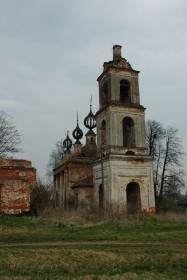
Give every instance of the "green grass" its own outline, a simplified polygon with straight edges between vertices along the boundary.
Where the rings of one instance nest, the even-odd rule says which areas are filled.
[[[106,279],[179,279],[186,279],[187,267],[187,255],[186,250],[181,248],[176,249],[172,248],[168,249],[142,247],[124,246],[97,246],[58,247],[33,247],[5,248],[1,249],[2,258],[0,272],[0,279],[4,280],[15,279],[70,279]]]
[[[187,221],[171,221],[155,217],[127,217],[122,221],[113,222],[109,221],[85,222],[85,220],[80,222],[70,222],[61,218],[41,218],[35,219],[28,217],[4,217],[0,217],[0,279],[5,280],[48,280],[66,279],[69,280],[75,279],[80,280],[100,280],[147,279],[151,280],[164,279],[187,279]],[[64,245],[50,244],[51,241],[55,241],[70,242]],[[44,246],[36,243],[32,246],[32,242],[44,242],[50,242]],[[80,242],[75,246],[75,241]],[[86,245],[81,242],[88,242]],[[120,244],[114,244],[115,241]],[[7,246],[7,243],[12,246]],[[23,245],[22,242],[27,243]]]
[[[0,242],[7,242],[11,243],[16,242],[31,242],[54,241],[65,241],[69,242],[74,241],[110,241],[133,242],[164,242],[187,243],[187,222],[183,222],[167,221],[156,218],[144,218],[139,220],[133,219],[124,223],[88,224],[82,224],[68,223],[61,220],[59,221],[47,219],[34,219],[27,217],[0,217]]]

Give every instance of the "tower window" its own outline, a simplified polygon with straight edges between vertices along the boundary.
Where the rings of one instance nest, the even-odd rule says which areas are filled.
[[[106,106],[108,102],[108,98],[107,87],[107,83],[105,83],[102,88],[102,106]]]
[[[101,145],[104,146],[106,145],[106,122],[104,119],[101,124]]]
[[[128,80],[121,80],[120,83],[120,102],[127,103],[131,103],[130,92],[130,84]]]
[[[133,119],[129,117],[125,117],[123,120],[123,146],[125,147],[132,148],[130,147],[135,147],[135,138],[134,123]]]

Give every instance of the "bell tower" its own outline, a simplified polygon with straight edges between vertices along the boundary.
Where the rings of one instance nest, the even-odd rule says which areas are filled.
[[[134,70],[126,59],[121,56],[121,46],[115,45],[113,48],[113,60],[103,64],[103,72],[97,79],[99,87],[99,109],[96,114],[97,134],[98,155],[93,167],[95,187],[95,201],[104,208],[114,205],[123,208],[128,212],[136,212],[140,211],[155,212],[155,207],[153,178],[152,161],[147,148],[146,143],[145,120],[144,116],[145,108],[140,103],[139,83],[138,80],[139,71]]]

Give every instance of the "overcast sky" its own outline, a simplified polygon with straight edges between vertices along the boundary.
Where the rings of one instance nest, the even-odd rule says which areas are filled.
[[[92,1],[86,0],[0,0],[0,108],[13,118],[22,136],[24,152],[16,157],[31,160],[40,177],[44,177],[49,156],[54,147],[57,140],[64,138],[67,130],[71,133],[76,126],[76,115],[78,110],[80,126],[83,130],[83,120],[89,111],[90,98],[92,94],[93,106],[93,112],[97,111],[99,106],[97,77],[101,74],[103,67],[103,62],[112,60],[112,46],[118,44],[122,46],[122,54],[131,64],[134,70],[139,70],[140,92],[141,104],[146,107],[146,120],[151,119],[161,122],[165,126],[171,125],[179,129],[179,136],[182,140],[185,153],[187,153],[187,35],[187,0],[96,0]],[[185,156],[184,163],[187,168],[187,157]]]

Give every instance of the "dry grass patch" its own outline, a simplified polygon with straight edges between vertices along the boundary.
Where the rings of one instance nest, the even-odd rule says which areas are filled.
[[[184,212],[167,212],[167,213],[159,215],[157,216],[161,219],[167,221],[183,222],[187,222],[187,211],[186,213]]]
[[[12,276],[14,277],[10,276],[1,276],[1,280],[29,280],[32,278],[28,276],[29,277],[21,276]]]
[[[166,275],[155,273],[150,272],[142,273],[141,275],[137,273],[132,272],[128,272],[122,275],[116,275],[112,276],[106,275],[99,276],[97,277],[93,275],[91,276],[84,276],[77,278],[73,279],[76,280],[171,280],[171,277],[170,277]]]
[[[0,279],[6,280],[5,275],[8,279],[18,279],[23,280],[30,279],[39,280],[44,279],[57,280],[57,279],[100,280],[111,279],[115,280],[130,279],[156,279],[185,279],[187,263],[187,254],[185,249],[181,249],[145,248],[127,247],[105,245],[101,247],[99,246],[75,247],[41,248],[23,247],[1,248],[1,256]]]
[[[11,228],[6,226],[0,225],[0,234],[5,235],[9,235],[9,234],[13,235],[26,234],[29,232],[29,229],[25,227],[17,228]]]
[[[45,271],[49,269],[54,272],[59,270],[69,273],[80,273],[80,269],[83,274],[87,271],[104,270],[108,267],[112,267],[124,265],[127,263],[122,257],[109,252],[99,252],[91,250],[67,249],[32,249],[28,250],[19,248],[15,250],[6,250],[6,258],[3,258],[1,263],[2,267],[9,267],[10,271],[14,270],[18,271],[20,270],[25,273],[32,270],[35,268],[40,271]]]

